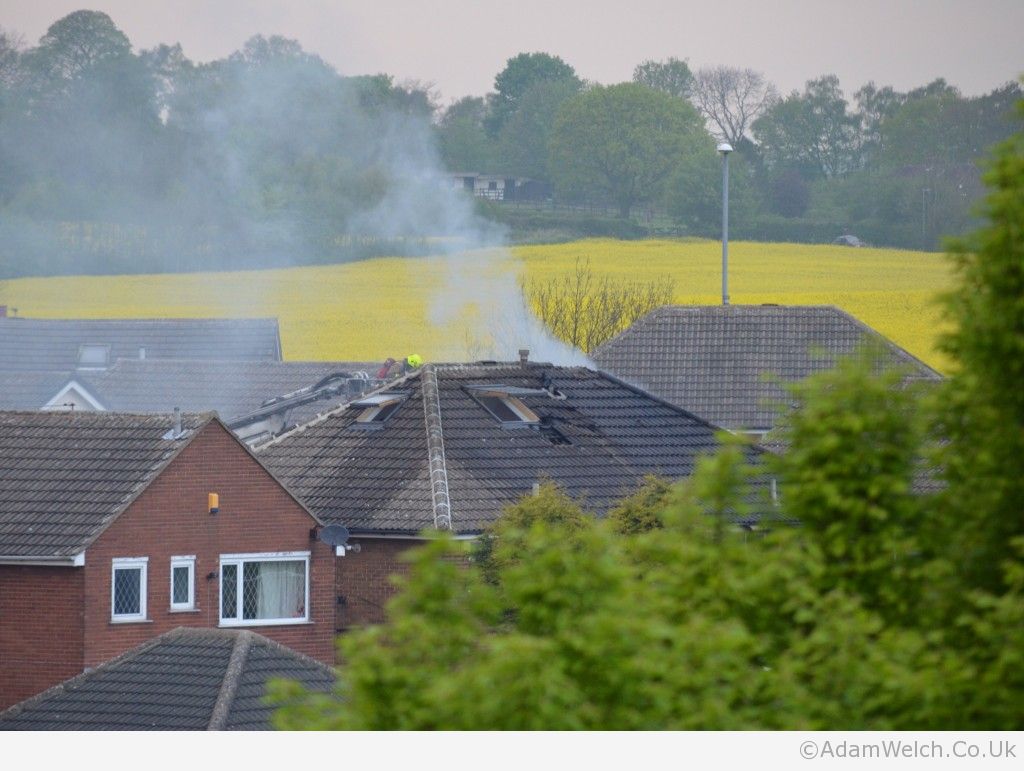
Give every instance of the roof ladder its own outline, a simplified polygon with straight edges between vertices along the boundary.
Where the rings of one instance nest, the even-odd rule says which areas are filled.
[[[453,530],[441,417],[439,391],[436,373],[433,365],[425,365],[421,376],[424,407],[434,526],[438,530]]]

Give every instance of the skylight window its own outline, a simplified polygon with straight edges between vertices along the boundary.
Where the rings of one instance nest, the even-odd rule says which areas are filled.
[[[532,426],[540,424],[540,418],[516,396],[512,395],[513,390],[524,395],[531,395],[535,393],[546,394],[546,392],[523,389],[500,389],[491,387],[470,388],[475,399],[505,428],[511,428]]]
[[[387,420],[396,412],[408,396],[404,393],[386,393],[373,395],[352,403],[353,408],[363,408],[350,427],[365,430],[379,430],[383,428]]]
[[[78,367],[82,369],[105,369],[109,366],[110,352],[110,346],[103,344],[84,344],[79,347],[78,362]]]

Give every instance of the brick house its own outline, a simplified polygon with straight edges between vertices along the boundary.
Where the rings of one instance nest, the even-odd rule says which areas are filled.
[[[607,374],[582,367],[563,367],[525,361],[520,363],[432,364],[256,448],[256,454],[325,523],[346,526],[358,548],[337,559],[337,629],[383,621],[383,606],[395,590],[389,577],[406,569],[401,554],[421,541],[424,529],[449,530],[459,538],[475,538],[499,517],[503,508],[530,493],[536,483],[550,478],[599,515],[637,488],[645,475],[654,474],[677,480],[692,474],[698,455],[717,450],[716,427],[690,413]]]
[[[177,627],[245,627],[327,664],[333,663],[335,557],[333,548],[314,538],[320,523],[212,413],[174,416],[74,413],[0,413],[0,707],[9,706]],[[220,497],[211,507],[210,493]]]

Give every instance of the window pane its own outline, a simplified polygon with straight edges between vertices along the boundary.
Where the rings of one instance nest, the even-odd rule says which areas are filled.
[[[115,568],[114,573],[114,615],[139,615],[141,611],[141,568]]]
[[[232,619],[237,618],[237,566],[233,564],[227,564],[222,566],[221,577],[221,598],[222,604],[221,617],[227,619]]]
[[[191,604],[191,599],[189,595],[189,575],[190,571],[187,566],[177,566],[173,568],[172,577],[172,604],[178,605]]]
[[[109,346],[103,345],[91,345],[87,344],[80,347],[79,354],[79,365],[84,367],[91,366],[96,366],[105,367],[109,361]]]
[[[306,614],[305,597],[306,565],[305,561],[274,561],[272,562],[253,562],[244,564],[243,581],[243,618],[257,620],[304,618]]]
[[[500,397],[482,396],[477,398],[493,415],[503,422],[522,422],[521,416],[510,408]]]
[[[253,562],[246,562],[243,566],[243,582],[242,593],[243,611],[242,615],[243,619],[255,619],[259,617],[257,614],[258,606],[259,579],[261,563]]]

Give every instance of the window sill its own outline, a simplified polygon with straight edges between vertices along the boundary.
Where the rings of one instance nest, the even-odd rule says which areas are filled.
[[[111,619],[109,622],[110,625],[141,624],[149,624],[153,623],[153,620],[148,618],[140,618],[136,619]]]
[[[316,622],[309,620],[295,620],[287,619],[285,620],[272,620],[220,621],[218,625],[219,628],[252,627],[289,626],[312,625]]]
[[[178,609],[172,608],[168,610],[168,613],[173,614],[199,613],[201,609],[195,608],[180,608]]]

